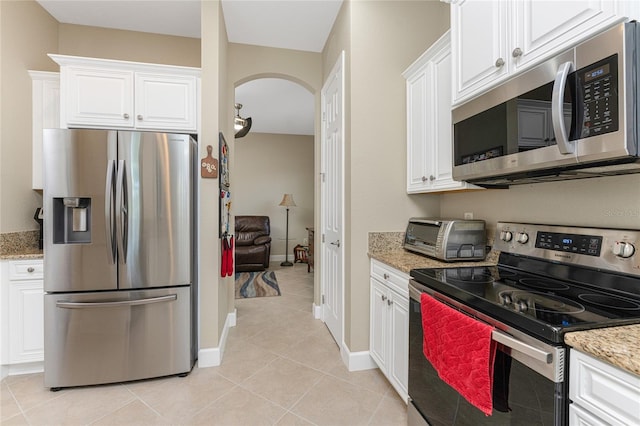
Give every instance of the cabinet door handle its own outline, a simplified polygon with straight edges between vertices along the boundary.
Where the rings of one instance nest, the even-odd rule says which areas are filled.
[[[27,270],[28,273],[32,273],[36,270],[32,267],[28,267]]]
[[[383,276],[385,280],[388,280],[389,278],[389,274],[385,273],[384,272]]]
[[[429,179],[430,181],[434,181],[435,179],[436,178],[432,175],[430,175]]]
[[[128,115],[130,114],[124,113],[123,115],[124,119],[129,119],[130,116]]]
[[[500,67],[504,66],[505,62],[503,58],[498,58],[495,63],[496,68],[502,68]]]
[[[393,301],[390,299],[387,299],[387,303],[389,307],[390,306],[393,304]]]
[[[141,121],[143,120],[143,116],[139,114],[138,116],[137,114],[137,119]]]
[[[388,298],[384,295],[381,296],[382,301],[386,301],[387,299]]]
[[[518,58],[518,57],[522,56],[523,52],[519,47],[517,47],[512,51],[512,55],[514,58]]]
[[[427,181],[427,177],[426,176],[422,176],[422,182],[426,182]]]

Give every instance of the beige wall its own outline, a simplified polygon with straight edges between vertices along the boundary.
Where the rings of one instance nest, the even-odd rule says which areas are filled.
[[[208,349],[218,347],[227,315],[229,311],[228,280],[220,277],[220,241],[218,237],[218,221],[219,179],[200,179],[200,218],[199,277],[200,341],[200,349]],[[220,99],[225,97],[225,73],[220,71],[226,66],[226,37],[222,38],[220,29],[221,23],[221,12],[219,2],[203,1],[201,8],[202,42],[201,130],[199,143],[200,147],[200,158],[206,157],[206,145],[217,147],[219,130],[225,132],[226,113],[220,106]]]
[[[585,226],[640,229],[640,175],[622,176],[516,186],[502,190],[489,190],[456,194],[447,194],[442,196],[441,211],[442,216],[462,217],[464,212],[474,212],[474,218],[487,220],[490,235],[493,235],[496,221],[508,221]]]
[[[395,231],[404,230],[407,218],[412,216],[438,214],[440,209],[438,196],[410,196],[406,194],[406,133],[405,82],[401,73],[449,27],[449,5],[433,1],[378,1],[372,2],[346,1],[323,55],[325,75],[332,67],[340,50],[346,49],[350,75],[347,79],[347,90],[350,102],[346,116],[351,128],[345,139],[347,168],[345,179],[347,203],[346,207],[345,300],[345,341],[351,352],[367,350],[369,346],[369,260],[367,256],[368,231]]]
[[[41,195],[31,189],[31,81],[26,70],[58,71],[58,66],[47,57],[47,53],[52,53],[199,67],[200,63],[200,40],[196,39],[90,27],[57,23],[36,1],[0,1],[1,15],[0,39],[2,58],[1,82],[2,90],[0,165],[0,232],[13,232],[36,229],[38,225],[33,219],[34,210],[42,204]]]
[[[1,58],[0,71],[0,233],[14,232],[37,229],[38,225],[33,219],[34,210],[42,205],[42,197],[31,189],[31,161],[32,151],[31,132],[32,100],[31,80],[26,70],[58,71],[54,64],[45,54],[57,51],[58,23],[34,1],[0,1],[0,54]]]
[[[66,55],[90,57],[119,60],[165,64],[171,65],[200,67],[201,60],[200,49],[200,39],[138,32],[68,24],[59,24],[59,53]]]
[[[303,239],[307,237],[306,227],[313,226],[314,210],[314,136],[250,133],[235,142],[233,186],[233,215],[265,215],[270,217],[272,244],[271,255],[285,255],[286,223],[286,211],[284,207],[278,206],[285,192],[292,194],[297,207],[291,208],[289,214],[289,260],[293,259],[293,247],[298,244],[303,244]]]

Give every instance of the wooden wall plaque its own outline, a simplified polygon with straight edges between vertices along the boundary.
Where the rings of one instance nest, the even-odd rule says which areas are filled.
[[[212,152],[213,148],[211,145],[207,145],[207,156],[201,160],[201,178],[218,178],[218,160],[212,157]]]

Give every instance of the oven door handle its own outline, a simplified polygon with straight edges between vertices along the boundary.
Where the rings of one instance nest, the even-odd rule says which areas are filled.
[[[553,354],[539,349],[522,342],[506,334],[496,330],[492,330],[492,339],[497,342],[502,344],[507,347],[514,349],[530,357],[547,364],[551,364],[553,361]]]

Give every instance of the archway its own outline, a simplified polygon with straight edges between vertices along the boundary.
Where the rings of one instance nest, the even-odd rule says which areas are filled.
[[[265,215],[271,218],[271,262],[278,262],[287,258],[293,261],[293,250],[296,245],[308,246],[308,228],[314,227],[315,191],[315,123],[316,109],[315,96],[309,85],[289,76],[269,74],[261,74],[244,79],[234,86],[235,97],[234,101],[243,105],[241,117],[252,117],[252,128],[247,135],[234,141],[233,168],[233,215]],[[288,250],[285,254],[286,240],[285,208],[277,206],[284,194],[292,194],[296,204],[290,211],[288,237]]]

